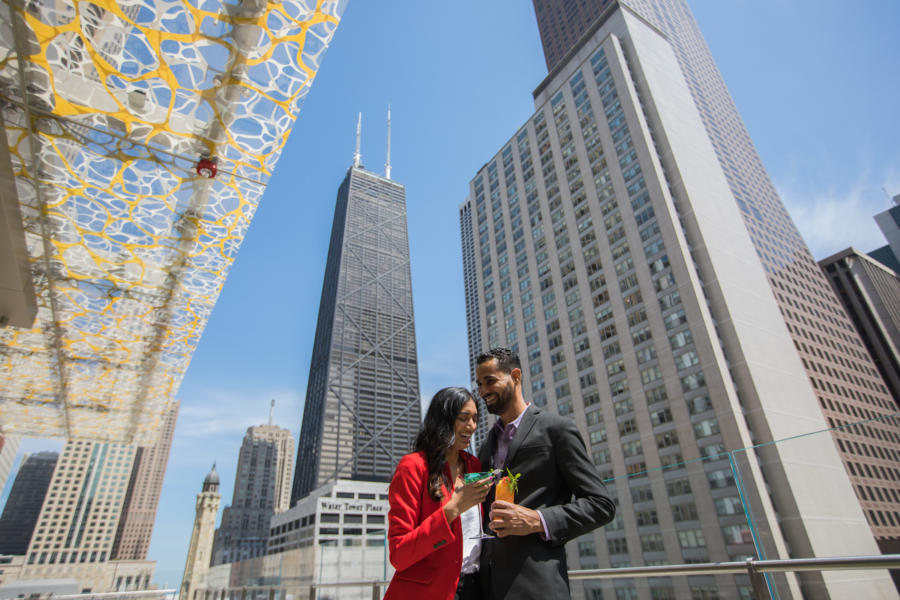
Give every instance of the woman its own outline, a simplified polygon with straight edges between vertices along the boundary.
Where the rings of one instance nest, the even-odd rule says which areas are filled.
[[[477,406],[471,394],[464,388],[453,387],[440,390],[432,399],[422,427],[414,443],[414,452],[403,457],[396,468],[389,490],[389,527],[388,534],[390,561],[396,570],[383,600],[454,600],[479,600],[480,591],[477,581],[478,560],[480,552],[480,505],[490,488],[487,480],[463,485],[463,474],[482,470],[478,459],[464,451],[477,427]]]

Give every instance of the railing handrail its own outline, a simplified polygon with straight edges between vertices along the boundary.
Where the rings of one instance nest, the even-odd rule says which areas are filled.
[[[738,574],[753,570],[760,573],[773,572],[820,571],[829,570],[860,569],[900,567],[900,554],[882,555],[761,560],[749,559],[745,561],[723,562],[611,568],[569,571],[569,579],[597,579],[620,578],[638,575],[653,577],[692,574]]]
[[[760,560],[750,559],[746,561],[698,563],[577,570],[569,570],[568,575],[571,580],[625,578],[640,575],[651,577],[708,574],[744,574],[750,569],[760,572],[781,572],[860,569],[900,568],[900,554],[884,555],[782,559],[776,560]],[[378,585],[387,585],[390,580],[361,580],[359,581],[324,582],[310,583],[310,588],[355,587]]]
[[[59,595],[55,594],[52,596],[53,600],[85,600],[91,598],[103,599],[104,598],[136,598],[150,596],[173,596],[178,590],[174,588],[169,589],[156,589],[103,592],[93,593],[89,592],[76,594]]]

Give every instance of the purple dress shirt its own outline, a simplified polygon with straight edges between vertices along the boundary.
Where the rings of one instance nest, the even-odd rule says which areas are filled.
[[[496,431],[496,446],[493,461],[493,468],[503,468],[511,442],[526,412],[531,405],[529,403],[516,419],[504,427],[502,420],[498,419],[493,426]],[[549,531],[543,516],[540,511],[537,511],[543,528],[542,538],[546,541],[550,539]]]

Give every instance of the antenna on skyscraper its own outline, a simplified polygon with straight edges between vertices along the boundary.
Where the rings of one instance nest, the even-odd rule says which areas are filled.
[[[391,174],[391,166],[390,162],[391,148],[391,114],[390,105],[388,106],[387,129],[387,147],[385,169],[385,178],[390,180]]]
[[[271,399],[269,418],[268,424],[273,426],[273,413],[275,405],[275,399]]]
[[[361,159],[360,145],[361,135],[361,111],[358,115],[358,120],[356,134],[356,147],[355,149],[353,167],[360,167]]]

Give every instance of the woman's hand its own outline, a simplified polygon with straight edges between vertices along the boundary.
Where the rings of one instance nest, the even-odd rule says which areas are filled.
[[[448,523],[450,523],[467,510],[483,502],[489,492],[491,485],[491,478],[487,477],[482,480],[467,484],[464,484],[460,476],[456,481],[453,493],[449,501],[443,507]]]

